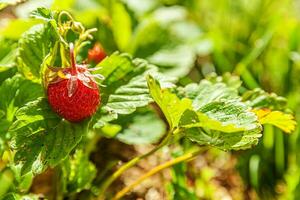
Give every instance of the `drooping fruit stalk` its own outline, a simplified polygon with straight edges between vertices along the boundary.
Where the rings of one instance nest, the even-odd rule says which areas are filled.
[[[71,122],[79,122],[95,113],[100,103],[100,95],[98,86],[94,78],[104,78],[100,75],[94,75],[89,72],[94,69],[88,69],[86,65],[82,65],[76,64],[73,44],[70,44],[70,67],[66,68],[60,68],[54,73],[56,74],[47,85],[47,90],[48,100],[53,110],[58,114],[67,120]]]
[[[72,74],[73,76],[77,75],[77,70],[75,58],[74,51],[74,46],[72,42],[70,45],[70,56],[71,70],[72,68],[71,72],[71,76]]]

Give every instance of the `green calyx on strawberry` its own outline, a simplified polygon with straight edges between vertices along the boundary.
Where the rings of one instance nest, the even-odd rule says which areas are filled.
[[[49,68],[52,72],[51,79],[47,85],[46,84],[48,100],[54,112],[55,112],[62,117],[71,122],[79,122],[86,118],[92,116],[96,111],[100,103],[100,97],[99,88],[95,79],[103,79],[103,76],[99,74],[94,75],[90,72],[95,69],[90,69],[85,65],[80,65],[76,64],[74,53],[73,46],[71,43],[70,48],[70,53],[71,67],[65,68]]]

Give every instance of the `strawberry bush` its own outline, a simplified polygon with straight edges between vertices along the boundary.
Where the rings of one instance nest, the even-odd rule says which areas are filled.
[[[93,5],[88,9],[90,18],[97,16],[101,19],[95,23],[90,19],[84,19],[84,13],[69,12],[56,1],[51,8],[39,7],[31,11],[28,19],[16,19],[0,31],[0,199],[120,199],[129,194],[138,185],[155,174],[167,168],[172,168],[184,181],[177,185],[172,181],[168,198],[173,199],[198,199],[197,195],[189,191],[184,170],[180,171],[179,166],[200,156],[211,149],[219,149],[226,152],[241,151],[255,147],[259,142],[265,127],[273,126],[289,134],[295,130],[296,123],[285,98],[258,88],[247,87],[235,73],[213,74],[208,66],[208,73],[201,73],[201,78],[196,76],[198,68],[196,60],[210,53],[211,44],[207,38],[203,37],[196,24],[179,15],[185,12],[180,6],[168,11],[168,7],[159,9],[150,17],[141,22],[134,21],[127,7],[120,1],[104,1],[99,14],[91,14]],[[153,168],[130,183],[114,188],[114,184],[130,169],[157,153],[167,149],[170,153],[169,159]],[[99,150],[100,140],[116,141],[118,145],[127,145],[121,152],[136,146],[152,145],[152,149],[126,159],[110,159],[111,155]],[[33,188],[38,178],[50,176],[51,193],[35,192]],[[97,161],[99,158],[110,161],[100,168]],[[165,17],[177,13],[179,20]],[[11,3],[1,3],[0,7],[7,9]],[[191,34],[186,34],[183,30],[189,30]],[[114,144],[108,143],[106,149]]]

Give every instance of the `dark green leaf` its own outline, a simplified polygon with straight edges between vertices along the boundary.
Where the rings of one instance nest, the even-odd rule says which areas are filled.
[[[43,96],[44,93],[42,87],[38,84],[26,79],[20,75],[15,75],[14,77],[6,79],[0,86],[0,136],[4,141],[10,138],[12,135],[7,134],[8,130],[14,119],[16,110],[24,105],[28,102],[34,100],[39,97]]]
[[[41,85],[40,85],[29,80],[23,79],[25,78],[20,75],[15,75],[14,77],[7,79],[1,84],[0,89],[0,109],[5,112],[6,118],[10,121],[12,121],[15,111],[26,103],[30,101],[34,100],[39,97],[43,96],[44,93],[42,88]]]
[[[0,72],[3,72],[10,69],[10,68],[15,67],[16,51],[16,47],[17,47],[16,43],[13,42],[9,40],[0,39]]]
[[[36,81],[40,81],[41,64],[42,64],[44,59],[48,54],[53,47],[55,43],[58,39],[55,28],[52,24],[48,23],[43,25],[37,25],[33,27],[23,35],[19,42],[18,68],[21,73],[23,73],[26,78]]]
[[[88,121],[77,124],[73,124],[63,120],[54,113],[51,110],[46,99],[40,98],[37,100],[29,103],[25,106],[19,109],[16,115],[17,120],[14,122],[9,131],[15,135],[13,142],[13,148],[16,149],[15,162],[22,164],[22,174],[32,171],[34,174],[42,172],[45,167],[49,165],[53,167],[66,157],[69,155],[69,154],[80,141],[87,131]]]

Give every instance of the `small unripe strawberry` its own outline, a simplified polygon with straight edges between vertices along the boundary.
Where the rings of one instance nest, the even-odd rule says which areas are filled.
[[[98,63],[102,61],[106,56],[106,54],[103,48],[100,43],[96,43],[93,48],[88,51],[88,58],[89,62],[93,62]]]
[[[70,50],[71,64],[71,68],[63,68],[57,72],[57,76],[53,79],[47,84],[47,91],[48,99],[49,103],[54,111],[62,117],[71,122],[78,122],[92,115],[96,112],[97,108],[100,103],[100,98],[99,89],[97,84],[93,78],[98,75],[92,75],[87,67],[83,65],[77,65],[74,58],[73,47],[71,47]]]

